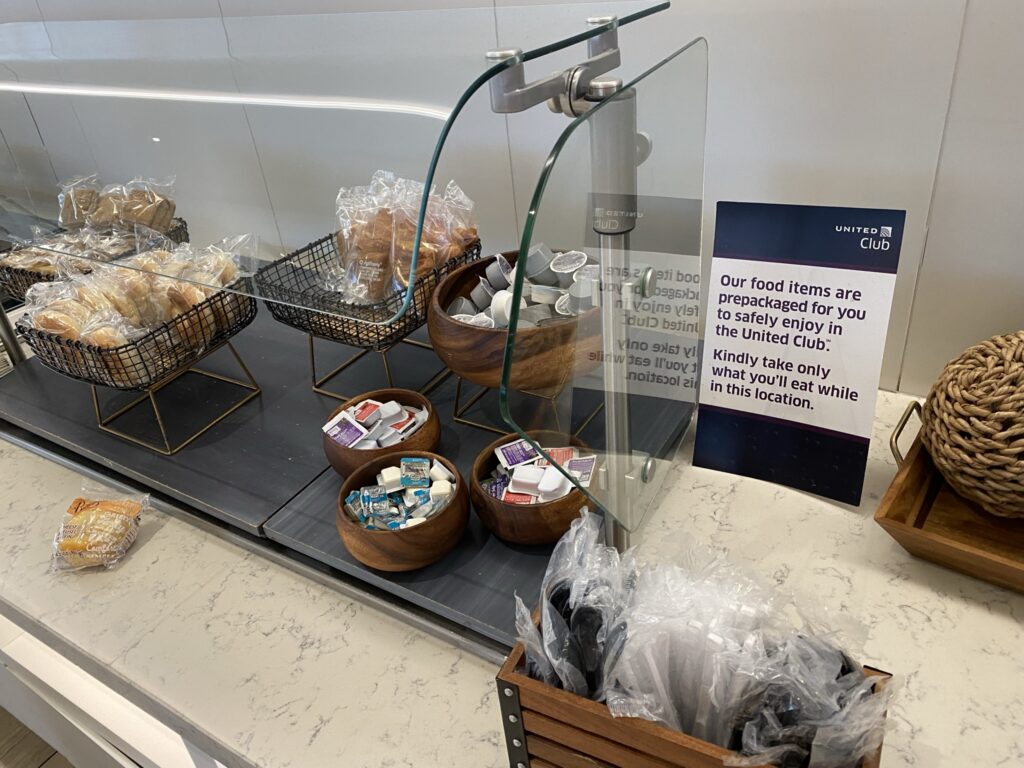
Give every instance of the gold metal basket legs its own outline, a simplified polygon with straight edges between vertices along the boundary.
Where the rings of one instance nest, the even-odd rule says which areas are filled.
[[[315,336],[307,333],[308,338],[310,365],[312,380],[312,391],[339,400],[345,401],[352,397],[331,391],[325,388],[327,383],[374,350],[368,349],[361,349],[336,368],[322,377],[317,376],[315,356]],[[423,394],[427,394],[434,389],[450,375],[451,371],[443,367],[417,391]],[[395,384],[391,367],[388,357],[388,350],[377,352],[383,365],[388,388],[394,388]],[[397,343],[402,343],[426,350],[433,350],[432,346],[428,343],[412,339],[404,339]]]
[[[200,360],[225,346],[230,351],[244,374],[245,381],[196,368],[197,361],[188,367],[175,372],[143,391],[141,395],[109,415],[103,416],[97,385],[91,385],[93,403],[98,425],[101,430],[165,456],[173,455],[207,432],[215,425],[261,393],[261,389],[233,345],[229,342],[208,351]],[[166,429],[165,418],[158,402],[157,393],[179,378],[190,373],[197,374],[246,389],[245,396],[186,438],[173,445]],[[161,443],[149,441],[122,431],[110,425],[116,420],[145,401],[149,402],[161,436]]]

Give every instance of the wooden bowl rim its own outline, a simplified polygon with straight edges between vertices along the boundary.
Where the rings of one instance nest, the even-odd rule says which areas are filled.
[[[400,535],[413,532],[426,527],[439,521],[453,506],[463,485],[461,476],[454,464],[445,457],[426,451],[407,451],[400,454],[393,454],[376,458],[364,463],[355,469],[343,483],[338,495],[336,514],[336,518],[342,521],[353,530],[368,535]],[[403,456],[412,457],[428,457],[440,459],[455,476],[455,485],[453,493],[448,502],[434,517],[413,528],[405,530],[370,530],[358,525],[348,517],[343,508],[346,487],[351,479],[368,465],[381,460],[394,458],[400,461]]]
[[[470,325],[454,320],[440,304],[440,296],[446,283],[453,280],[463,272],[496,259],[496,254],[488,257],[473,261],[461,266],[444,278],[431,297],[431,306],[439,316],[445,318],[448,322],[456,324],[461,328],[466,327],[474,329],[477,333],[508,335],[508,328],[488,328]],[[561,318],[564,322],[529,328],[516,328],[516,334],[533,334],[566,324],[571,321],[584,317],[597,311],[598,307],[592,307],[585,312],[578,315],[568,316]],[[509,251],[502,254],[508,258],[513,258],[513,263],[517,257],[518,251]],[[514,258],[509,256],[515,254]]]
[[[372,397],[385,392],[394,392],[407,394],[417,401],[417,405],[425,405],[428,411],[428,418],[435,413],[432,402],[423,394],[414,390],[402,388],[381,388],[376,390],[372,390],[348,399],[332,411],[327,420],[330,421],[342,411],[367,399],[379,400],[379,397]],[[346,450],[362,450],[340,445],[339,448]],[[403,405],[409,405],[396,397],[391,398]],[[370,449],[368,450],[384,450],[388,448]]]
[[[478,490],[488,498],[511,509],[516,509],[530,511],[539,511],[553,504],[566,501],[574,496],[578,496],[584,501],[583,493],[574,483],[569,493],[555,500],[530,504],[511,504],[493,496],[484,489],[476,472],[477,462],[486,454],[493,455],[493,450],[510,438],[514,440],[523,438],[519,433],[508,433],[494,441],[478,454],[471,470],[470,482],[472,487]],[[564,434],[572,440],[578,440],[583,447],[587,447],[578,437],[565,433],[559,433]],[[541,432],[558,432],[554,430],[545,430],[528,430],[526,434]]]

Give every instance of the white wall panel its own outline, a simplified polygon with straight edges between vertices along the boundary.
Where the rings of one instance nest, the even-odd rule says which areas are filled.
[[[707,38],[710,52],[706,187],[706,253],[713,242],[714,202],[724,199],[906,208],[908,225],[881,383],[896,386],[966,0],[845,0],[824,4],[809,0],[723,1],[697,0],[622,30],[623,77],[633,76],[670,50],[699,35]],[[0,78],[114,85],[389,99],[449,106],[483,65],[483,51],[497,45],[531,47],[580,30],[587,15],[632,12],[648,2],[537,3],[532,0],[434,3],[303,0],[286,6],[255,0],[186,0],[180,3],[118,0],[17,0],[0,5]],[[430,120],[383,115],[308,114],[300,124],[284,110],[223,108],[224,120],[198,105],[32,96],[4,98],[0,127],[10,146],[2,171],[20,167],[36,190],[50,198],[55,177],[98,168],[109,178],[176,170],[183,213],[197,219],[194,231],[210,236],[241,227],[263,229],[289,245],[326,227],[337,185],[360,183],[380,164],[421,177],[436,127]],[[997,1],[972,5],[965,48],[967,77],[954,102],[932,227],[953,226],[967,196],[978,203],[970,221],[987,221],[988,250],[1004,254],[1020,235],[997,202],[1021,193],[1007,180],[986,195],[976,176],[951,187],[952,177],[990,166],[996,178],[1020,159],[1014,138],[1019,70],[1009,54],[1021,26],[1019,6]],[[567,120],[541,110],[505,118],[489,114],[483,92],[445,158],[440,177],[456,175],[479,204],[496,248],[511,245],[542,161]],[[922,335],[953,285],[945,276],[955,262],[955,235],[939,229],[943,252],[932,233],[903,384],[918,390],[939,359],[1015,318],[1007,309],[983,323],[958,322],[959,334]],[[1007,78],[986,94],[992,106],[1011,111],[989,117],[967,98],[997,73]],[[1004,287],[1017,264],[998,255],[976,269]],[[581,46],[527,68],[531,78],[575,62],[586,49]],[[984,294],[973,291],[962,312],[975,314]],[[506,129],[512,145],[513,192]],[[143,142],[161,135],[160,148]],[[1000,306],[1013,301],[997,291]]]
[[[72,97],[81,132],[106,182],[128,180],[137,175],[156,177],[175,175],[178,212],[188,220],[193,242],[207,243],[233,233],[254,232],[275,249],[280,247],[261,173],[242,109],[238,106]],[[40,101],[65,101],[69,97],[41,96]],[[47,137],[47,144],[60,145],[60,139]]]
[[[916,277],[923,248],[926,221],[964,7],[964,0],[917,0],[895,4],[879,0],[820,3],[807,0],[772,0],[755,4],[736,0],[677,3],[670,10],[621,30],[625,76],[641,71],[669,50],[702,35],[709,45],[708,123],[705,186],[705,258],[712,248],[715,204],[719,199],[907,209],[907,225],[882,374],[882,386],[896,388]],[[547,26],[581,25],[587,15],[634,10],[644,4],[581,3],[576,6],[520,6],[499,0],[499,36],[502,46],[538,43]],[[552,132],[559,130],[557,116],[537,114],[509,124],[516,155],[517,198],[522,206]],[[575,59],[586,49],[577,46]]]
[[[966,348],[991,336],[1024,328],[1024,102],[1021,98],[1024,69],[1022,38],[1024,31],[1024,5],[1013,0],[991,0],[969,4],[933,203],[927,245],[917,291],[900,388],[916,394],[925,394],[945,363]]]

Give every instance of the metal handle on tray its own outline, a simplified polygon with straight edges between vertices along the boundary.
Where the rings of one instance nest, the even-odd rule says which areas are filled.
[[[922,407],[919,401],[913,400],[908,405],[896,425],[890,438],[889,445],[898,466],[902,466],[905,460],[905,458],[899,448],[898,441],[905,429],[909,421],[912,414],[916,412],[920,420],[922,413]]]

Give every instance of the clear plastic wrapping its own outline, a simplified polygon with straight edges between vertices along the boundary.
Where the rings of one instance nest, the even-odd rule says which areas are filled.
[[[613,716],[646,718],[736,752],[726,764],[751,766],[769,763],[796,768],[851,768],[880,745],[892,687],[876,685],[882,679],[868,676],[818,621],[805,620],[791,599],[732,564],[716,552],[684,548],[672,561],[642,559],[634,550],[621,555],[602,543],[600,518],[585,513],[556,546],[541,587],[540,630],[524,625],[525,605],[519,609],[517,627],[527,650],[528,670],[546,681],[573,693],[605,701]]]
[[[140,225],[132,227],[118,227],[108,230],[100,231],[87,227],[65,232],[50,234],[37,233],[32,239],[0,257],[0,265],[51,277],[65,277],[91,271],[94,262],[108,262],[146,250],[173,247],[173,243],[161,234]]]
[[[58,222],[64,228],[70,230],[82,227],[98,203],[100,194],[100,183],[97,175],[93,174],[69,179],[59,184],[58,205],[59,209]]]
[[[137,538],[141,516],[150,506],[149,494],[136,494],[120,493],[109,488],[87,482],[83,485],[81,496],[71,502],[52,542],[51,569],[58,571],[67,571],[98,567],[110,569],[123,559]]]
[[[172,250],[152,250],[120,260],[117,266],[99,264],[88,274],[77,274],[61,282],[35,284],[26,294],[26,314],[20,322],[66,339],[106,348],[117,347],[186,313],[222,287],[233,283],[240,274],[238,262],[257,246],[256,237],[247,235],[198,250],[186,242]],[[195,334],[189,337],[192,341],[211,334],[220,322],[229,324],[230,319],[212,316],[194,318]]]
[[[423,183],[399,177],[388,171],[376,171],[369,185],[340,189],[336,201],[337,224],[336,240],[340,257],[338,272],[326,276],[326,289],[342,291],[347,300],[355,304],[375,304],[410,283],[416,228],[423,191]],[[416,268],[416,277],[420,277],[462,254],[477,237],[473,203],[454,182],[450,182],[442,196],[430,193]]]
[[[94,207],[85,214],[85,221],[89,226],[99,229],[107,228],[121,224],[139,224],[165,234],[170,228],[176,209],[174,198],[174,177],[162,179],[149,179],[137,177],[127,183],[108,185],[101,190]]]

